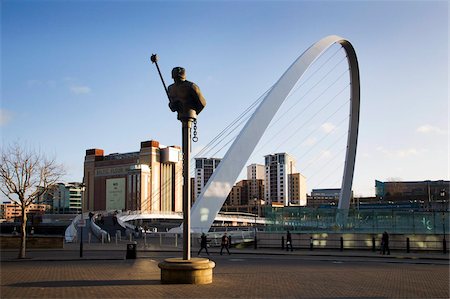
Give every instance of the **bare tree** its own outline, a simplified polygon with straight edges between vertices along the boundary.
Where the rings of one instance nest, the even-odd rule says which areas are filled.
[[[62,165],[56,163],[55,159],[50,159],[41,153],[34,150],[28,149],[16,143],[0,148],[0,191],[11,201],[16,203],[20,206],[22,214],[21,217],[21,241],[20,245],[19,258],[25,258],[26,254],[26,240],[27,208],[41,196],[65,174],[64,169]]]

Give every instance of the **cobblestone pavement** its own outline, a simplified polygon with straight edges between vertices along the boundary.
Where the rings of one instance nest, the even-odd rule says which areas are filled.
[[[436,262],[418,263],[413,259],[403,259],[381,258],[369,262],[360,257],[355,259],[338,256],[323,258],[293,255],[236,254],[220,256],[216,255],[210,257],[217,263],[214,272],[214,283],[207,285],[160,285],[160,272],[156,264],[168,256],[177,256],[178,254],[153,252],[134,260],[95,260],[91,259],[77,260],[1,260],[1,298],[295,298],[449,298],[449,269],[448,262]]]

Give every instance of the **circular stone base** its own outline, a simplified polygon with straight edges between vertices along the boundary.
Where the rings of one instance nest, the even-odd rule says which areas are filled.
[[[181,258],[168,258],[162,262],[158,264],[158,265],[161,270],[161,283],[166,284],[207,284],[212,283],[212,270],[215,266],[215,263],[205,258],[192,258],[189,260],[184,260]]]

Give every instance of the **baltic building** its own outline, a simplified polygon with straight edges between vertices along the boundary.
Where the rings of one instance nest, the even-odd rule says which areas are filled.
[[[139,210],[143,212],[182,212],[182,168],[181,149],[177,146],[161,146],[157,140],[141,142],[139,151],[128,153],[116,153],[105,155],[103,149],[88,149],[85,156],[83,181],[86,189],[83,201],[83,211],[116,210]]]

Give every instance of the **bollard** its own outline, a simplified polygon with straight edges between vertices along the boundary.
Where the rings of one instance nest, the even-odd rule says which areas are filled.
[[[131,243],[127,244],[126,257],[126,259],[136,259],[137,255],[137,242],[129,242]]]
[[[146,238],[146,231],[144,234],[144,247],[148,246],[147,245]]]
[[[446,254],[447,252],[447,246],[445,237],[444,235],[443,242],[443,254]]]
[[[311,235],[310,240],[310,249],[312,252],[313,248],[313,239]]]
[[[132,242],[132,233],[130,233],[129,236],[129,241]]]
[[[408,236],[406,239],[406,252],[409,253],[410,253],[410,240]]]
[[[343,251],[344,248],[343,243],[343,237],[340,237],[340,251]]]
[[[375,238],[376,237],[372,237],[372,252],[375,252],[376,251]]]
[[[254,249],[257,249],[257,238],[255,234],[254,241]]]
[[[160,248],[162,245],[162,235],[163,234],[159,233],[160,241]]]
[[[175,247],[178,247],[178,234],[175,234]]]
[[[284,236],[282,236],[281,239],[281,249],[284,250]]]
[[[101,243],[104,244],[104,235],[102,232],[101,237]]]
[[[118,245],[118,231],[116,231],[115,240],[115,244]]]
[[[90,231],[88,234],[88,243],[91,244],[91,238],[92,234]]]

